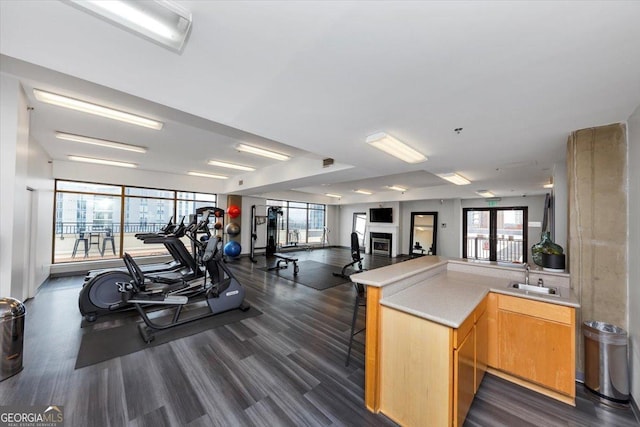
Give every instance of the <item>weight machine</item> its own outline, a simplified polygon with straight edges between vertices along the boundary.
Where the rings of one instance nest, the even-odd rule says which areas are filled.
[[[293,263],[294,271],[294,276],[299,273],[298,259],[277,252],[278,249],[282,247],[279,240],[279,230],[284,229],[282,226],[283,216],[282,208],[278,206],[267,206],[266,215],[257,215],[257,205],[252,205],[251,212],[251,233],[250,258],[253,263],[257,263],[256,256],[264,254],[267,259],[267,266],[268,270],[284,269],[288,268],[288,263]],[[258,238],[258,226],[266,224],[266,246],[256,246],[256,242]],[[269,266],[268,258],[276,258],[277,260],[274,266]],[[263,253],[257,254],[255,250],[264,250]]]

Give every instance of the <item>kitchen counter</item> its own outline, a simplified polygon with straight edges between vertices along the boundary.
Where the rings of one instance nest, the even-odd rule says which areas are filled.
[[[380,300],[380,304],[386,306],[454,328],[458,328],[462,323],[489,292],[497,293],[577,308],[579,303],[570,288],[559,288],[561,296],[541,295],[529,293],[506,287],[512,279],[446,270],[429,279]]]
[[[508,287],[511,281],[524,282],[525,274],[522,264],[509,264],[453,259],[437,256],[424,256],[377,269],[351,275],[351,281],[367,286],[367,303],[365,357],[365,405],[373,412],[379,412],[381,403],[381,359],[380,355],[383,332],[383,310],[391,310],[416,319],[424,319],[441,328],[448,328],[452,331],[466,330],[470,320],[472,325],[481,313],[479,309],[488,303],[490,345],[493,359],[499,343],[495,337],[498,305],[510,303],[506,299],[514,296],[516,300],[532,300],[530,304],[538,308],[542,302],[559,306],[557,310],[551,309],[552,313],[562,313],[569,319],[573,319],[573,311],[581,306],[570,285],[570,275],[562,272],[548,272],[531,265],[530,283],[535,284],[542,278],[545,287],[557,287],[560,292],[560,296],[530,293]],[[574,363],[574,353],[569,353],[569,359]],[[574,369],[570,365],[567,369],[573,376]],[[567,328],[574,328],[575,324],[571,321]],[[571,402],[574,396],[569,396],[565,401]],[[479,342],[486,342],[485,338],[478,338]],[[557,398],[557,394],[546,394]]]

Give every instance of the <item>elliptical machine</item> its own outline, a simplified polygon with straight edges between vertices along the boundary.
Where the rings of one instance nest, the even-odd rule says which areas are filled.
[[[247,311],[251,306],[244,301],[245,291],[237,279],[225,264],[223,258],[222,246],[220,237],[210,237],[206,243],[198,240],[197,244],[203,249],[201,261],[205,266],[210,278],[208,283],[205,277],[200,294],[188,296],[179,294],[183,288],[184,284],[179,282],[168,284],[160,284],[149,282],[142,271],[129,254],[125,253],[124,262],[132,277],[132,281],[118,284],[124,304],[133,304],[145,323],[139,325],[139,332],[146,343],[152,342],[156,331],[168,329],[236,309]],[[166,306],[165,310],[173,309],[173,314],[168,322],[161,323],[148,317],[147,310],[150,305],[162,305]],[[208,313],[189,316],[181,318],[183,308],[189,304],[197,301],[201,301],[203,296],[207,300]]]
[[[162,243],[181,260],[179,268],[171,271],[161,272],[146,272],[143,267],[139,267],[151,281],[166,284],[181,282],[190,283],[189,289],[194,289],[201,285],[198,279],[203,277],[204,273],[193,255],[189,252],[180,239],[183,235],[188,237],[192,242],[196,240],[199,233],[209,233],[208,220],[211,210],[203,211],[200,222],[195,215],[188,226],[178,227],[174,230],[177,234],[149,234],[144,237],[150,243]],[[135,308],[130,304],[124,303],[118,288],[118,283],[131,281],[132,277],[125,264],[125,269],[117,268],[106,270],[88,279],[86,278],[79,295],[78,304],[80,312],[87,322],[93,322],[100,316]]]

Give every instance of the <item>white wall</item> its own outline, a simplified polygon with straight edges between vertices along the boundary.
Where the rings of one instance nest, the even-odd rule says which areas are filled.
[[[29,259],[28,297],[33,297],[37,288],[48,278],[50,271],[53,246],[53,233],[52,214],[54,206],[54,181],[52,177],[52,168],[49,157],[40,144],[30,138],[29,142],[28,171],[27,185],[32,189],[31,196],[32,200],[30,228],[31,232]]]
[[[0,144],[2,151],[1,161],[0,192],[1,205],[0,212],[0,296],[9,296],[22,300],[26,299],[27,294],[29,242],[25,238],[29,233],[26,213],[30,207],[27,203],[29,196],[27,188],[28,140],[29,116],[26,97],[18,79],[0,73]]]
[[[640,405],[640,264],[637,260],[640,256],[640,208],[640,105],[628,120],[628,166],[629,180],[628,207],[629,211],[628,250],[628,273],[628,326],[630,339],[631,393],[636,403]]]
[[[553,170],[553,178],[554,186],[553,190],[555,215],[554,216],[554,232],[552,235],[553,241],[567,250],[568,232],[568,190],[567,167],[566,162],[555,164]],[[567,263],[568,266],[568,258]]]
[[[402,216],[400,208],[400,202],[394,201],[395,202],[374,203],[339,205],[337,208],[339,221],[338,232],[331,232],[331,244],[334,246],[350,247],[351,243],[350,236],[353,225],[353,214],[363,212],[367,214],[367,233],[370,226],[369,219],[369,208],[390,207],[393,209],[393,223],[389,225],[401,227]],[[402,246],[398,246],[398,253],[404,252]],[[365,246],[370,245],[365,237]],[[398,245],[401,243],[397,242]]]
[[[461,203],[460,199],[442,199],[440,200],[425,200],[406,202],[402,202],[401,206],[402,214],[402,220],[400,226],[400,252],[404,254],[409,254],[411,226],[411,212],[438,212],[438,222],[435,228],[437,230],[436,241],[436,253],[441,256],[457,258],[461,256]]]

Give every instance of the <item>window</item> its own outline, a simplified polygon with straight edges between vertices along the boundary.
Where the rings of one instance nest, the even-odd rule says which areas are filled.
[[[463,208],[463,258],[507,262],[527,262],[527,207],[514,207],[512,208]]]
[[[282,207],[283,217],[283,230],[279,230],[279,241],[286,245],[316,243],[320,244],[325,242],[326,205],[298,202],[274,200],[267,200],[266,205],[271,206],[278,206]]]
[[[168,252],[162,244],[146,244],[134,237],[136,233],[157,232],[168,223],[172,217],[179,222],[183,216],[188,223],[190,214],[194,214],[197,208],[205,206],[216,207],[216,194],[210,194],[124,186],[56,180],[53,258],[53,263],[114,258],[120,258],[123,252],[128,252],[136,256],[162,255]],[[106,247],[103,242],[105,236],[114,236],[115,255],[110,246]]]

